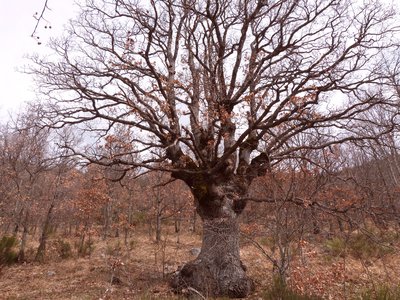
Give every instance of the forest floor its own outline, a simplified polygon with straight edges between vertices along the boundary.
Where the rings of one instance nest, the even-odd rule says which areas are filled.
[[[194,259],[190,251],[201,246],[201,235],[191,233],[166,233],[159,244],[144,230],[136,230],[134,235],[125,243],[123,238],[93,238],[93,247],[86,252],[91,254],[80,258],[76,252],[76,245],[80,237],[73,238],[58,236],[52,236],[48,243],[46,260],[42,263],[29,262],[29,257],[34,257],[34,250],[37,245],[34,241],[30,241],[27,253],[28,262],[0,268],[0,299],[180,299],[168,288],[168,276],[187,261]],[[312,294],[324,299],[378,299],[378,294],[390,288],[400,289],[400,241],[398,236],[390,241],[390,251],[381,252],[378,256],[377,248],[359,249],[370,245],[353,246],[360,255],[352,254],[338,239],[309,241],[301,240],[293,251],[294,255],[289,272],[288,282],[291,289],[300,294]],[[274,299],[268,295],[272,284],[272,265],[260,249],[246,239],[243,239],[241,254],[250,276],[255,281],[256,289],[249,299]],[[258,239],[258,244],[268,253],[272,253],[267,240]],[[71,256],[64,259],[60,256]],[[385,299],[400,299],[398,298],[381,298]],[[347,254],[342,254],[345,249]]]

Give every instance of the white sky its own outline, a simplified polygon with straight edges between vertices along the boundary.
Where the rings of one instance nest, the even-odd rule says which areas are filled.
[[[30,101],[34,101],[37,97],[34,91],[34,87],[29,76],[18,72],[16,68],[21,68],[30,62],[23,57],[30,54],[43,52],[50,37],[55,37],[62,33],[64,25],[74,14],[74,0],[49,0],[48,5],[51,10],[46,11],[44,16],[48,23],[42,20],[37,30],[43,45],[38,45],[36,40],[31,37],[36,22],[33,16],[36,12],[41,13],[45,0],[0,0],[0,123],[8,118],[9,114],[16,113],[23,102]],[[45,29],[44,25],[51,25],[53,29]]]

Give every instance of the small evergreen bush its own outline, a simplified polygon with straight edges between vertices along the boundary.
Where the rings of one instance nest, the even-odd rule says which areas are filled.
[[[389,246],[387,242],[383,241],[376,241],[364,234],[360,233],[351,236],[346,240],[339,237],[336,237],[325,242],[325,247],[328,252],[333,256],[344,256],[345,254],[349,254],[356,258],[361,259],[368,259],[372,258],[381,257],[393,251],[393,249]]]
[[[338,237],[335,237],[335,238],[328,240],[325,243],[325,247],[328,252],[333,256],[343,256],[345,253],[346,248],[346,244],[344,240]]]
[[[18,255],[14,248],[17,244],[17,241],[15,237],[13,237],[3,236],[0,241],[0,265],[4,265],[4,264],[8,265],[17,262]]]

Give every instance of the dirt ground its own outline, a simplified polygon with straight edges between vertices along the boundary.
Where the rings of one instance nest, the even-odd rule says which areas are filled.
[[[46,262],[40,263],[30,262],[4,267],[0,270],[0,299],[179,299],[168,287],[168,275],[186,262],[194,258],[190,250],[201,246],[201,237],[197,234],[180,234],[179,238],[175,233],[166,234],[163,241],[157,244],[145,231],[138,231],[135,236],[130,237],[126,246],[122,238],[110,238],[104,241],[100,238],[94,239],[94,247],[90,256],[78,257],[73,245],[79,238],[61,238],[72,245],[72,257],[63,259],[58,256],[57,241],[62,237],[52,237],[48,245]],[[384,284],[394,286],[400,284],[400,255],[396,250],[380,258],[361,260],[350,257],[328,255],[321,244],[304,241],[291,266],[288,281],[292,289],[300,293],[314,294],[326,299],[360,299],[357,295],[366,289]],[[272,284],[272,265],[259,249],[244,239],[241,252],[242,258],[256,285],[256,291],[247,299],[263,299],[266,291]],[[31,241],[28,248],[32,257],[36,244]]]

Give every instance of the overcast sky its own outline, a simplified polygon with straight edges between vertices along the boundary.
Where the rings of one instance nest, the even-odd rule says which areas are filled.
[[[63,27],[74,14],[74,9],[73,0],[48,0],[48,6],[52,9],[45,12],[45,17],[48,22],[42,21],[38,28],[38,34],[43,43],[39,46],[36,40],[31,37],[36,22],[33,16],[36,12],[40,13],[43,7],[45,0],[0,0],[0,89],[0,120],[7,118],[9,111],[17,111],[23,102],[35,100],[36,96],[29,76],[19,73],[17,69],[30,62],[23,57],[36,52],[43,53],[46,47],[46,42],[50,37],[59,35],[63,32]],[[52,29],[45,29],[44,25],[51,25]]]

